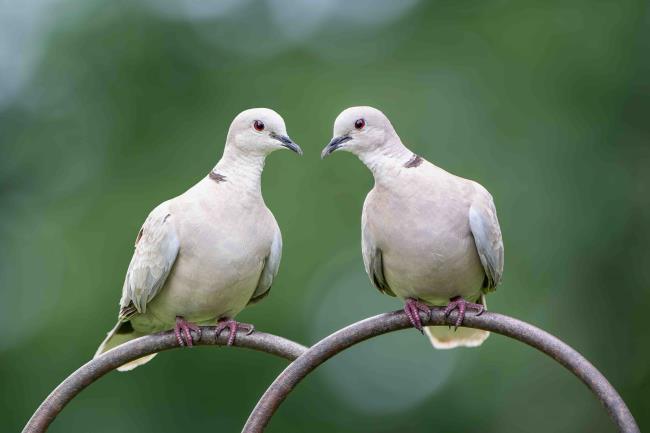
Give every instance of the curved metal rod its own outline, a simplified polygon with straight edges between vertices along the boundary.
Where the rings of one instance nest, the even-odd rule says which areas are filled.
[[[90,361],[78,369],[69,376],[58,386],[52,392],[43,402],[32,416],[24,428],[22,433],[38,433],[45,432],[54,419],[72,399],[89,385],[110,371],[128,362],[146,355],[180,347],[172,330],[138,338],[117,347]],[[234,346],[256,350],[278,356],[292,361],[305,352],[307,348],[290,340],[274,335],[257,331],[247,336],[245,332],[238,332]],[[215,334],[215,327],[202,327],[201,337],[194,339],[196,345],[213,345],[222,346],[227,344],[228,332],[223,333],[217,338]]]
[[[313,346],[286,368],[268,388],[251,413],[243,429],[243,433],[259,433],[263,431],[280,405],[299,382],[308,374],[331,357],[348,348],[367,339],[390,332],[411,327],[409,320],[401,310],[375,316],[350,325],[328,336]],[[479,316],[467,315],[462,326],[492,331],[523,342],[545,353],[557,361],[584,382],[602,403],[621,433],[639,433],[639,429],[632,415],[620,396],[607,380],[594,366],[575,350],[552,335],[536,327],[516,319],[495,313],[487,312]],[[450,319],[446,319],[441,309],[434,309],[427,324],[439,326],[454,322],[457,312],[452,313]]]

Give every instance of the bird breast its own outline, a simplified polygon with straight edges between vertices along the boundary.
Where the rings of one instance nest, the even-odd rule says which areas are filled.
[[[172,212],[181,243],[177,259],[165,285],[151,305],[152,312],[166,321],[180,315],[193,322],[210,322],[222,317],[233,317],[243,309],[256,289],[266,258],[270,252],[275,224],[274,218],[261,200],[256,202],[243,200],[223,193],[208,197],[203,195],[180,199],[172,204]]]
[[[433,188],[415,187],[417,193],[378,191],[373,190],[369,195],[364,209],[366,226],[362,230],[368,230],[371,237],[382,251],[385,278],[392,290],[400,297],[418,297],[435,304],[444,304],[453,296],[473,296],[479,294],[483,277],[483,271],[469,226],[469,204],[454,194],[443,196]]]

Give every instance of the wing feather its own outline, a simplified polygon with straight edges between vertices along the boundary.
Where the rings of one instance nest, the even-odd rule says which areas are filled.
[[[366,217],[365,205],[362,217],[362,253],[365,270],[375,288],[376,288],[381,292],[394,297],[396,296],[387,282],[384,274],[383,257],[382,250],[376,246],[368,228]]]
[[[145,313],[147,304],[154,298],[164,284],[176,259],[180,246],[178,237],[172,222],[172,216],[168,211],[167,203],[163,203],[151,212],[140,230],[136,239],[135,251],[128,268],[124,283],[121,301],[120,319],[125,320],[137,313]]]
[[[504,247],[500,228],[494,203],[492,197],[484,188],[477,184],[479,193],[476,200],[472,204],[469,211],[469,222],[477,250],[486,275],[486,283],[483,288],[487,292],[495,290],[502,278],[504,263]]]
[[[282,252],[282,240],[281,233],[277,225],[269,254],[265,259],[264,264],[257,287],[248,304],[251,304],[257,302],[268,295],[274,279],[278,273]]]

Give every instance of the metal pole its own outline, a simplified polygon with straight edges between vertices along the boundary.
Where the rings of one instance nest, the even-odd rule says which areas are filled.
[[[32,416],[24,428],[22,433],[40,433],[45,432],[54,419],[72,399],[93,382],[112,370],[128,362],[146,355],[180,347],[172,330],[139,338],[112,349],[96,359],[91,360],[73,373],[58,386],[52,392],[43,402]],[[285,338],[261,332],[255,332],[249,335],[244,332],[238,332],[234,346],[256,350],[278,356],[289,360],[293,360],[306,351],[306,347]],[[223,333],[216,339],[214,327],[202,327],[201,337],[194,340],[196,345],[212,345],[223,346],[227,343],[228,332]]]
[[[608,381],[594,366],[575,350],[554,336],[534,326],[510,317],[494,313],[487,312],[479,316],[468,314],[463,322],[464,326],[486,330],[510,337],[527,344],[550,356],[578,377],[591,390],[604,406],[620,432],[631,433],[639,433],[639,429],[631,413],[620,396]],[[344,350],[362,341],[387,333],[411,327],[409,320],[401,310],[372,317],[346,327],[321,340],[288,366],[269,387],[256,405],[243,429],[244,433],[262,433],[273,415],[289,394],[304,377],[327,360]],[[452,313],[447,320],[440,309],[434,309],[427,325],[444,326],[453,322],[457,312]]]

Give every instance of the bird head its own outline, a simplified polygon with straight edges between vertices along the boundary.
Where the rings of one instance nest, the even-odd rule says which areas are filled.
[[[230,126],[227,141],[227,145],[236,147],[237,149],[247,153],[261,155],[265,156],[276,150],[283,149],[288,149],[300,155],[303,153],[301,148],[289,138],[283,118],[273,110],[264,108],[254,108],[243,111],[235,117]]]
[[[329,144],[324,148],[321,154],[321,159],[338,150],[344,150],[359,156],[373,152],[380,148],[387,142],[396,137],[396,133],[392,125],[386,116],[379,110],[375,108],[367,106],[349,107],[338,115],[335,121],[333,131],[333,137]]]

